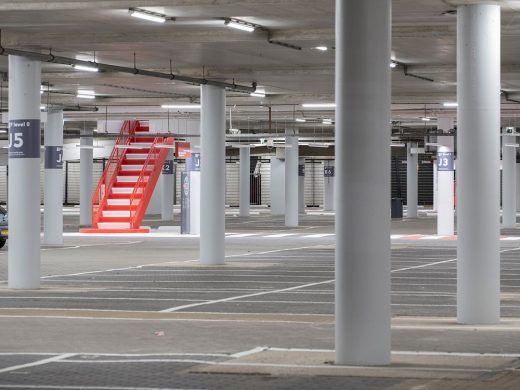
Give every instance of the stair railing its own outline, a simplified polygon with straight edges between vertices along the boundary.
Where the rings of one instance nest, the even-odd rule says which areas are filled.
[[[138,229],[153,193],[155,185],[163,167],[163,165],[168,153],[168,147],[160,147],[161,145],[168,146],[173,145],[174,138],[170,137],[166,138],[156,137],[153,142],[131,195],[130,198],[130,227],[133,229]],[[149,171],[149,175],[145,174]]]
[[[115,142],[115,144],[101,177],[93,194],[91,202],[92,214],[92,228],[98,228],[98,223],[102,215],[102,212],[106,205],[113,186],[117,178],[117,174],[119,171],[127,151],[126,147],[121,148],[117,146],[128,146],[130,142],[130,136],[134,134],[139,125],[139,121],[132,121],[126,120],[123,124],[119,135]]]

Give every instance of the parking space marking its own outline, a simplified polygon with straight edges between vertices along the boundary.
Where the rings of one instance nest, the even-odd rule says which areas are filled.
[[[18,365],[13,366],[0,369],[0,374],[3,373],[15,371],[21,369],[37,366],[59,361],[76,355],[75,353],[67,353],[59,355],[29,363]]]

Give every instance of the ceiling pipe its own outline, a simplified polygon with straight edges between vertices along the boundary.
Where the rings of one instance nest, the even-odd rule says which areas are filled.
[[[46,54],[15,49],[0,47],[0,55],[11,55],[20,56],[44,62],[73,66],[77,65],[89,67],[95,67],[101,71],[116,72],[152,77],[179,81],[191,84],[200,85],[211,85],[225,88],[232,91],[247,93],[251,93],[256,91],[256,82],[253,82],[251,87],[247,86],[200,78],[178,75],[171,73],[165,73],[140,69],[136,68],[119,66],[96,62],[79,60],[71,58],[53,55],[52,53]]]

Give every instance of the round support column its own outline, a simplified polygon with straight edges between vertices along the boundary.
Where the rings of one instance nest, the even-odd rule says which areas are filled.
[[[63,111],[49,111],[47,117],[47,122],[45,126],[45,157],[44,162],[45,174],[44,197],[44,243],[48,245],[63,245]]]
[[[407,214],[406,214],[408,218],[417,218],[418,216],[417,210],[418,202],[418,156],[417,152],[418,144],[414,142],[415,143],[408,143],[407,146]]]
[[[81,136],[80,141],[81,150],[80,148],[80,227],[90,227],[92,223],[92,208],[91,204],[93,192],[93,133],[91,129],[83,129],[79,131]]]
[[[299,160],[298,155],[299,154],[298,147],[298,136],[294,135],[286,135],[285,162],[285,225],[288,227],[298,227],[299,197],[299,187],[298,164]],[[293,134],[292,129],[289,133]]]
[[[516,228],[516,136],[504,134],[502,137],[502,228]]]
[[[201,140],[200,207],[200,261],[204,264],[223,264],[225,256],[225,125],[226,121],[225,112],[225,92],[223,88],[210,85],[201,85]]]
[[[9,55],[9,103],[8,198],[9,228],[8,259],[8,287],[18,289],[34,289],[40,287],[40,229],[41,225],[40,208],[40,90],[41,82],[41,66],[40,62],[21,57]]]
[[[500,181],[499,173],[500,153],[500,6],[480,4],[459,6],[457,14],[457,77],[458,81],[457,192],[458,257],[457,270],[457,318],[460,323],[475,324],[489,324],[498,322],[500,315],[500,258],[499,249],[500,217],[499,213]]]
[[[246,217],[250,215],[250,179],[251,175],[250,166],[250,147],[242,147],[239,149],[240,157],[240,161],[239,194],[239,205],[240,209],[239,214],[241,216]]]
[[[391,0],[336,0],[336,194],[335,313],[336,317],[335,330],[336,364],[349,365],[378,365],[390,363],[390,317],[390,176],[389,163],[391,159],[390,150],[390,58]]]

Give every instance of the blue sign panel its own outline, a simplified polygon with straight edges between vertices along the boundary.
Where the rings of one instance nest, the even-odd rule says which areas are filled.
[[[186,167],[185,171],[187,172],[194,171],[200,171],[200,153],[192,153],[190,157],[186,159]]]
[[[181,172],[181,234],[190,234],[190,172]]]
[[[63,169],[63,147],[59,146],[46,146],[44,156],[44,169]]]
[[[305,175],[305,165],[303,164],[299,164],[298,167],[298,176],[300,177],[304,177]]]
[[[333,166],[325,166],[324,169],[324,177],[334,177],[335,175],[335,167]]]
[[[438,152],[437,155],[437,165],[438,171],[454,171],[454,163],[453,152]]]
[[[9,120],[9,132],[8,155],[9,158],[40,158],[40,120],[27,119],[25,120]]]
[[[174,168],[173,160],[165,160],[165,161],[162,168],[162,174],[173,174],[174,172]]]

